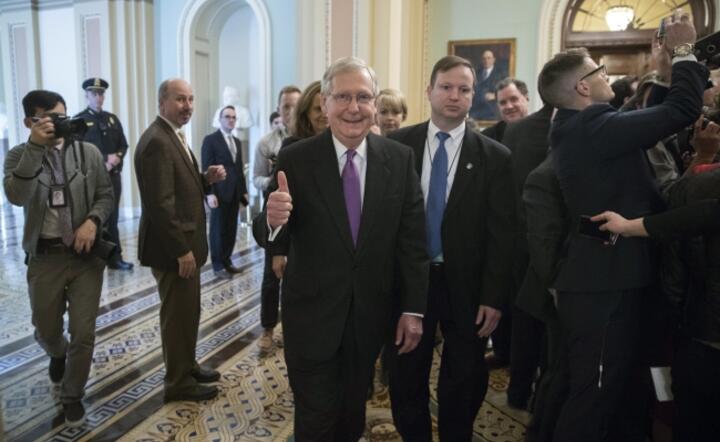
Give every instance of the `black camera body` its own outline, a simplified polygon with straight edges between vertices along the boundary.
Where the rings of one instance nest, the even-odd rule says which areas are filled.
[[[87,130],[87,125],[82,118],[70,118],[66,116],[55,114],[50,116],[54,127],[55,137],[60,138],[78,138],[83,136]]]
[[[699,40],[695,44],[695,55],[699,62],[703,62],[704,61],[709,68],[713,69],[720,66],[720,31],[709,35]]]

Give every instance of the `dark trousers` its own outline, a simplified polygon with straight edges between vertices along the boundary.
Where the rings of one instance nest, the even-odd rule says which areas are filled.
[[[105,224],[105,228],[107,232],[108,239],[117,245],[114,255],[110,259],[115,261],[122,260],[122,253],[121,244],[119,236],[118,224],[119,220],[119,207],[122,188],[121,181],[121,174],[118,172],[112,172],[109,174],[112,185],[115,199],[114,202],[113,210],[108,217]]]
[[[568,395],[560,414],[554,437],[555,442],[600,441],[614,442],[635,441],[644,441],[644,388],[642,364],[643,360],[641,342],[642,320],[644,312],[644,291],[640,289],[608,292],[561,292],[558,296],[558,314],[566,337],[569,375],[569,388]]]
[[[553,321],[546,324],[546,363],[538,380],[532,412],[532,417],[526,431],[525,442],[552,442],[556,425],[568,392],[568,367],[567,354],[562,330],[558,321]]]
[[[545,347],[545,326],[543,322],[535,318],[517,307],[513,307],[510,371],[510,382],[507,393],[508,401],[515,405],[526,404],[532,393],[532,387],[535,380],[537,371],[540,366]]]
[[[157,282],[161,302],[160,313],[160,324],[163,356],[166,369],[164,384],[166,394],[174,395],[184,392],[198,385],[191,373],[197,366],[195,354],[200,316],[200,276],[197,270],[194,276],[188,279],[181,278],[176,272],[166,272],[152,268],[152,272]]]
[[[273,329],[278,323],[279,312],[280,282],[272,270],[272,255],[266,251],[265,256],[264,270],[261,291],[261,324],[264,329]]]
[[[488,383],[488,373],[484,357],[487,340],[479,338],[475,332],[475,327],[468,328],[466,324],[457,324],[450,314],[449,295],[442,267],[431,266],[427,310],[423,319],[423,335],[417,348],[410,353],[398,355],[395,343],[386,345],[390,369],[389,388],[393,417],[396,427],[404,440],[416,442],[432,441],[429,405],[430,396],[429,381],[435,341],[435,330],[439,322],[444,340],[438,384],[438,416],[440,441],[468,441],[472,439],[473,423],[486,394]]]
[[[673,422],[673,442],[706,442],[717,441],[720,437],[720,350],[714,348],[693,339],[684,338],[681,342],[676,342],[676,350],[672,372],[672,387],[675,405],[675,416]]]
[[[285,352],[289,379],[295,400],[294,436],[296,442],[355,442],[363,435],[365,424],[365,409],[370,377],[377,354],[367,358],[359,355],[356,342],[356,335],[350,314],[344,330],[341,344],[336,354],[328,360],[320,361],[305,359],[302,354],[286,347]]]
[[[238,221],[239,205],[239,199],[235,198],[229,202],[219,201],[218,207],[211,210],[210,219],[210,229],[209,233],[210,243],[211,259],[214,271],[218,271],[232,264],[231,258],[236,239]]]

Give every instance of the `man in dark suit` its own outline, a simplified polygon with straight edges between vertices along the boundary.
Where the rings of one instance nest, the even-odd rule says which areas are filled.
[[[374,99],[378,89],[374,73],[362,60],[350,57],[337,60],[325,72],[322,82],[323,107],[328,117],[329,130],[317,136],[299,141],[281,150],[278,159],[277,190],[269,195],[266,211],[268,247],[274,255],[288,255],[283,281],[283,322],[288,373],[295,400],[295,440],[300,441],[357,441],[364,431],[365,403],[371,371],[380,349],[392,327],[392,306],[397,303],[403,312],[395,328],[397,351],[404,353],[414,349],[422,333],[421,315],[425,312],[428,265],[424,242],[423,198],[410,149],[396,142],[369,133],[375,117]],[[393,281],[399,281],[400,293],[394,292]]]
[[[219,114],[220,124],[220,129],[204,138],[201,151],[202,163],[202,169],[206,170],[213,165],[223,165],[227,175],[225,180],[215,183],[212,187],[212,194],[207,196],[208,204],[211,208],[210,223],[210,244],[211,260],[215,274],[222,278],[229,279],[240,270],[232,264],[231,257],[236,238],[239,208],[241,203],[246,207],[248,203],[247,186],[243,170],[241,141],[232,135],[236,119],[236,112],[234,107],[230,105],[224,107]]]
[[[507,72],[496,65],[496,58],[491,50],[485,50],[482,55],[482,69],[479,70],[474,88],[475,92],[470,113],[470,117],[476,120],[497,120],[499,117],[499,112],[497,107],[496,86],[501,80],[507,77]]]
[[[431,107],[431,121],[392,132],[389,137],[412,147],[415,154],[415,167],[420,177],[427,208],[427,249],[431,260],[427,309],[423,321],[423,336],[416,351],[390,358],[390,391],[394,421],[404,440],[432,441],[429,407],[429,380],[437,323],[441,328],[444,341],[438,389],[440,439],[449,441],[472,440],[473,424],[487,390],[488,374],[484,356],[488,337],[497,325],[510,288],[514,213],[511,175],[509,150],[502,145],[466,127],[465,118],[472,102],[475,74],[471,62],[456,56],[445,56],[434,65],[427,91]]]
[[[571,50],[557,55],[543,67],[539,81],[541,95],[558,110],[553,122],[550,139],[554,155],[554,166],[572,222],[580,224],[580,217],[612,210],[628,217],[639,217],[660,210],[663,205],[643,150],[694,122],[701,113],[703,90],[708,78],[708,69],[696,62],[693,50],[696,34],[688,15],[677,14],[666,21],[664,43],[667,56],[673,55],[671,87],[664,102],[651,108],[619,113],[607,103],[614,97],[603,67],[596,64],[585,50]],[[652,252],[645,238],[621,238],[612,246],[591,236],[583,236],[575,229],[571,229],[567,258],[561,267],[555,285],[558,292],[558,312],[568,345],[570,389],[556,428],[555,441],[591,441],[644,440],[642,391],[635,391],[643,383],[636,377],[645,375],[641,358],[641,321],[646,305],[647,289],[653,281]]]
[[[545,159],[548,149],[548,138],[553,110],[551,106],[545,105],[540,110],[509,125],[505,133],[503,142],[512,152],[511,160],[513,172],[514,195],[517,212],[517,225],[514,262],[514,288],[519,290],[525,278],[528,267],[527,219],[524,215],[523,200],[523,187],[528,174]],[[508,389],[508,404],[513,407],[525,409],[532,392],[532,386],[542,354],[544,335],[544,324],[524,310],[516,308],[511,300],[509,308],[512,316],[511,330],[512,336],[510,347],[510,366],[511,380]],[[495,345],[497,333],[492,336]],[[501,323],[506,319],[504,314]],[[512,290],[514,295],[518,290]]]
[[[199,269],[207,259],[207,242],[204,198],[211,184],[224,179],[225,171],[222,165],[209,166],[205,174],[201,174],[196,160],[181,128],[191,119],[193,108],[193,92],[189,84],[182,79],[165,80],[158,89],[159,115],[141,136],[135,154],[135,166],[142,207],[138,252],[141,264],[150,267],[157,282],[161,301],[160,322],[164,361],[166,369],[164,401],[187,400],[205,400],[214,398],[219,391],[214,387],[199,384],[218,381],[220,376],[217,371],[201,367],[194,359],[200,316],[200,278]]]
[[[529,106],[528,87],[524,81],[509,77],[499,82],[496,87],[495,92],[498,108],[500,114],[501,120],[495,124],[483,130],[483,134],[499,142],[505,144],[503,140],[505,132],[509,124],[514,123],[526,117],[529,111]],[[513,149],[506,145],[507,148]]]
[[[521,382],[532,383],[532,378],[528,381],[526,371],[535,371],[537,363],[537,349],[530,349],[531,345],[546,349],[546,362],[536,387],[531,421],[526,430],[526,442],[551,442],[558,417],[567,393],[567,363],[557,311],[551,291],[564,255],[570,222],[553,165],[551,150],[542,162],[528,174],[521,190],[521,207],[518,218],[523,220],[518,224],[523,226],[525,239],[522,249],[526,271],[517,295],[513,339],[513,360],[511,364],[511,384],[515,390],[508,389],[508,401],[528,384],[519,386],[515,384],[518,374]],[[539,118],[538,126],[548,129],[552,107],[549,112],[538,111],[547,115],[547,124],[540,124],[545,118]],[[522,164],[515,169],[520,174],[524,172]],[[527,363],[517,366],[518,357]],[[532,322],[541,320],[541,327]],[[526,323],[524,314],[531,317]],[[515,355],[524,351],[530,354]],[[546,336],[545,345],[540,341]],[[540,340],[532,335],[537,334]],[[513,156],[520,151],[515,150]]]

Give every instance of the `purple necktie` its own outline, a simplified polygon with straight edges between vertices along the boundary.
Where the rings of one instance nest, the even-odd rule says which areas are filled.
[[[349,149],[346,152],[346,162],[342,172],[343,189],[347,213],[354,245],[356,246],[362,209],[361,204],[361,199],[360,182],[358,174],[353,161],[356,151]]]

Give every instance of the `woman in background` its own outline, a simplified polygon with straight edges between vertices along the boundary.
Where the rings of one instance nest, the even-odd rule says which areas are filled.
[[[408,111],[406,99],[400,91],[393,89],[385,89],[380,92],[376,98],[376,107],[377,111],[376,118],[376,122],[380,129],[381,135],[385,136],[390,132],[399,129],[402,123],[406,120]]]

